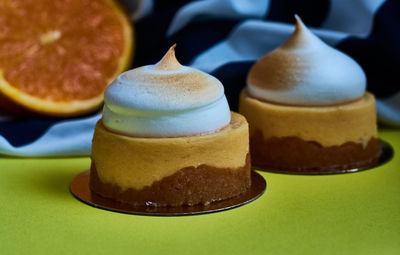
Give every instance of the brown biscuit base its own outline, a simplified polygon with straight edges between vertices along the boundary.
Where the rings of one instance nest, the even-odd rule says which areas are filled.
[[[91,190],[99,195],[136,206],[177,206],[202,204],[206,205],[214,201],[218,201],[237,196],[247,190],[251,186],[250,171],[250,156],[247,154],[245,166],[238,169],[225,169],[212,167],[205,165],[201,165],[197,168],[193,167],[187,167],[180,170],[174,174],[166,177],[159,181],[154,182],[151,186],[148,186],[140,190],[131,189],[121,192],[119,187],[113,184],[102,183],[97,174],[95,163],[92,163],[90,174],[90,186]]]
[[[368,167],[376,164],[381,153],[379,141],[377,138],[371,138],[364,149],[363,145],[352,142],[348,142],[339,146],[334,146],[324,147],[318,143],[313,141],[305,141],[297,137],[284,137],[280,138],[274,137],[265,140],[261,131],[256,130],[250,140],[250,148],[253,166],[274,170],[305,171],[315,170],[320,171],[342,170]]]

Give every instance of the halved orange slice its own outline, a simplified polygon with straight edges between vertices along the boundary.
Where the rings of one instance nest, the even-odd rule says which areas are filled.
[[[55,116],[74,116],[87,113],[96,110],[101,105],[105,88],[116,76],[129,67],[133,48],[133,29],[130,21],[123,9],[114,1],[108,0],[3,0],[0,3],[0,105],[8,108],[21,107],[37,113]]]

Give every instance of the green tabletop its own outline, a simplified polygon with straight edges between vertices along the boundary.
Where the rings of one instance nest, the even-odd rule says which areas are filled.
[[[278,174],[259,172],[266,178],[268,185],[267,192],[257,200],[247,205],[228,211],[194,216],[176,217],[140,216],[117,213],[94,208],[75,199],[69,192],[69,184],[75,175],[89,168],[90,158],[25,159],[0,157],[0,254],[263,254],[400,254],[400,157],[396,154],[389,163],[371,170],[348,174],[317,176],[305,176]],[[380,131],[380,137],[390,143],[396,152],[400,152],[400,130],[387,130]]]

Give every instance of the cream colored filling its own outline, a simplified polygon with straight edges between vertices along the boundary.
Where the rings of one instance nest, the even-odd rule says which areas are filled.
[[[353,102],[331,106],[291,106],[274,104],[258,100],[249,96],[246,89],[241,92],[240,101],[239,112],[245,116],[249,123],[251,136],[257,130],[262,131],[265,139],[272,137],[298,137],[306,141],[314,141],[319,143],[324,146],[330,146],[341,145],[347,142],[361,143],[365,146],[372,137],[377,137],[376,113],[374,96],[367,92],[358,100]]]
[[[186,167],[197,167],[202,164],[218,168],[230,168],[233,170],[244,166],[249,148],[248,143],[248,126],[244,117],[236,113],[232,113],[231,123],[228,126],[217,132],[205,135],[171,138],[146,138],[132,137],[118,134],[108,131],[103,125],[101,120],[97,123],[94,135],[92,149],[92,160],[94,161],[100,180],[105,183],[115,184],[119,186],[123,191],[129,188],[133,188],[138,190],[151,185],[156,181],[160,180],[165,177],[169,176]]]

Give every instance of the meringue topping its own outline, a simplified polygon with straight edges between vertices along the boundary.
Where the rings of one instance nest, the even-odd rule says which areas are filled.
[[[364,94],[366,87],[366,78],[364,72],[357,62],[345,54],[327,45],[310,31],[303,23],[300,18],[296,15],[296,27],[294,32],[281,46],[262,57],[252,67],[247,78],[247,87],[251,96],[273,102],[292,105],[327,105],[344,103],[358,99]]]
[[[174,44],[158,63],[137,68],[123,73],[108,87],[105,93],[105,105],[103,113],[103,123],[109,129],[119,133],[136,136],[164,137],[175,136],[183,136],[213,132],[229,124],[230,120],[230,110],[224,92],[223,86],[218,79],[199,70],[181,65],[175,57]]]

